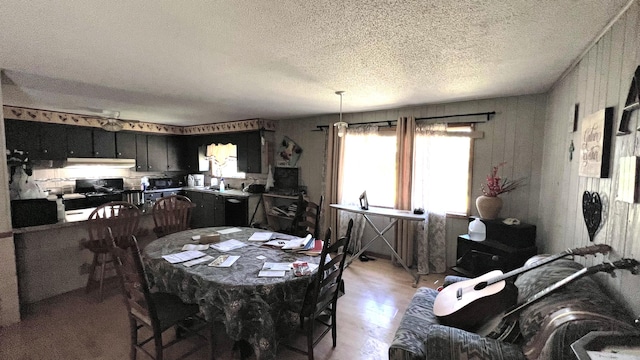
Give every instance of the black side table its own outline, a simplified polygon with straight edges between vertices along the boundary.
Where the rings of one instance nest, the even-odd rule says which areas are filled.
[[[504,224],[501,219],[495,220],[481,220],[485,223],[487,230],[486,241],[472,241],[466,233],[457,237],[457,263],[453,270],[467,277],[476,277],[492,270],[498,269],[507,272],[520,267],[531,257],[537,254],[537,248],[535,244],[536,226],[530,224],[508,225]]]

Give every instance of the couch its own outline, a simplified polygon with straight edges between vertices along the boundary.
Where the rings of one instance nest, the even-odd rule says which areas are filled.
[[[611,331],[634,332],[639,331],[633,325],[633,318],[627,310],[613,299],[592,276],[584,276],[542,298],[522,310],[517,317],[520,334],[519,339],[513,342],[502,341],[440,324],[432,311],[434,300],[439,291],[424,287],[417,289],[402,318],[389,349],[389,360],[440,359],[576,359],[570,345],[591,331]],[[583,266],[571,260],[561,259],[521,274],[515,281],[520,302],[581,269]],[[446,276],[444,286],[467,278]]]

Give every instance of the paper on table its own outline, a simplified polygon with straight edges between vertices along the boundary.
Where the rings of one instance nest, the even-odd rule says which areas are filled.
[[[206,254],[200,251],[194,250],[190,251],[185,251],[174,254],[166,255],[162,256],[164,259],[171,263],[178,263],[187,261],[204,256],[206,255]]]
[[[190,250],[205,250],[209,248],[209,245],[207,244],[200,245],[194,244],[185,244],[182,248],[183,251]]]
[[[258,277],[284,277],[286,273],[285,271],[273,270],[261,270],[258,275]]]
[[[302,249],[306,247],[313,239],[312,235],[308,234],[305,238],[300,238],[287,241],[287,243],[281,248],[284,250],[298,249]]]
[[[276,233],[272,238],[272,239],[289,240],[296,239],[300,239],[300,237],[293,235],[278,233]]]
[[[267,246],[271,246],[280,248],[287,244],[287,241],[285,240],[272,240],[267,242],[262,244],[262,245]]]
[[[287,271],[292,269],[292,263],[283,263],[265,262],[262,268],[262,270]]]
[[[192,260],[188,261],[182,264],[186,267],[190,267],[197,264],[212,260],[213,258],[212,256],[208,255]]]
[[[208,266],[219,267],[229,267],[235,263],[235,261],[239,259],[240,256],[222,255],[221,255],[208,265]]]
[[[273,233],[271,232],[256,232],[252,234],[248,240],[249,241],[267,241],[271,239],[273,235]]]
[[[211,248],[224,252],[247,246],[247,244],[240,241],[233,239],[231,239],[226,241],[219,243],[211,245]]]
[[[217,230],[218,233],[223,234],[228,234],[242,231],[241,229],[234,227],[235,228],[230,228],[221,230]]]

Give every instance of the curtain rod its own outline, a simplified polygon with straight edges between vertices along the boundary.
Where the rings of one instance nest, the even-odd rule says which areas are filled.
[[[466,117],[473,116],[486,115],[487,117],[486,121],[473,121],[473,123],[485,122],[490,120],[491,115],[495,115],[495,110],[490,112],[470,113],[466,114],[448,115],[439,116],[423,117],[414,119],[417,121],[438,119],[442,119],[456,117]],[[384,120],[382,121],[363,122],[355,123],[349,123],[349,125],[361,125],[378,124],[382,124],[385,126],[391,127],[397,120]],[[316,125],[317,129],[312,131],[320,131],[324,129],[329,127],[331,125]]]

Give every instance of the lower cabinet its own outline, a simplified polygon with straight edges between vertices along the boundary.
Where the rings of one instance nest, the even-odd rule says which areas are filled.
[[[191,228],[198,228],[218,226],[225,226],[225,201],[224,196],[216,194],[205,193],[196,191],[186,191],[186,195],[196,206],[193,210],[191,221]]]

